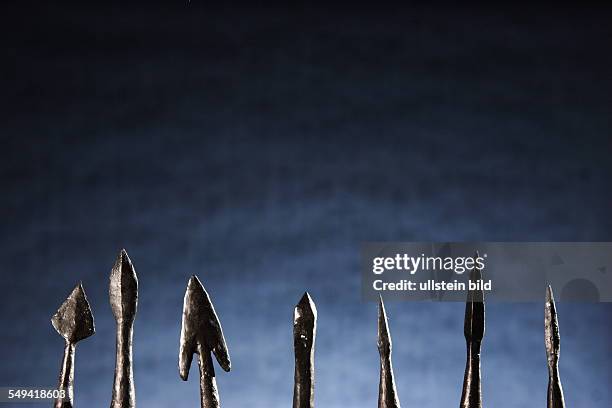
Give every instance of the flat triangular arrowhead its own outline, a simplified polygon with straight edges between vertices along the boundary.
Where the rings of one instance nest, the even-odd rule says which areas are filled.
[[[220,322],[208,294],[195,274],[189,281],[184,299],[179,356],[179,374],[183,380],[187,380],[193,355],[201,351],[205,353],[212,352],[215,356],[220,366],[227,372],[231,369],[230,359]],[[208,357],[200,356],[201,360]]]
[[[71,343],[75,343],[94,334],[95,330],[93,315],[82,285],[79,283],[73,290],[54,315],[51,320],[53,326],[59,334]]]

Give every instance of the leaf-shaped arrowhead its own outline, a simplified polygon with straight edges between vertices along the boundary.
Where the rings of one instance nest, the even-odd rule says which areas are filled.
[[[125,249],[122,248],[111,271],[110,279],[109,292],[110,302],[114,317],[118,321],[134,319],[136,313],[138,293],[138,283],[137,276],[132,263]]]
[[[59,334],[71,343],[75,343],[94,334],[95,330],[94,321],[90,306],[81,283],[79,283],[73,290],[54,315],[51,320],[53,326]]]
[[[193,355],[201,350],[205,352],[213,352],[220,366],[226,371],[231,371],[231,362],[220,322],[208,294],[195,274],[189,279],[184,299],[179,356],[179,373],[182,380],[187,380]],[[207,356],[200,356],[201,360]]]
[[[558,359],[560,348],[560,337],[556,309],[553,292],[551,286],[549,285],[546,292],[545,313],[545,347],[549,364],[554,364],[555,360]]]

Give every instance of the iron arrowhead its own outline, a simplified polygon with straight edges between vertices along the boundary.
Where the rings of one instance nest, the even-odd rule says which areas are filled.
[[[71,343],[75,343],[94,334],[95,332],[94,320],[89,303],[81,283],[79,283],[73,290],[54,315],[51,320],[53,326],[58,333],[67,341]]]

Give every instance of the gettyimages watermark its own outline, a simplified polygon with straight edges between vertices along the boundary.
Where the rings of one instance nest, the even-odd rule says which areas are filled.
[[[485,242],[481,243],[379,242],[365,243],[362,248],[362,294],[365,300],[373,300],[383,293],[386,298],[413,301],[465,301],[466,291],[470,289],[482,289],[488,301],[520,302],[541,301],[547,285],[551,285],[561,301],[588,302],[612,302],[612,274],[608,272],[612,264],[612,242]],[[482,270],[482,279],[470,281],[470,271],[475,268]]]

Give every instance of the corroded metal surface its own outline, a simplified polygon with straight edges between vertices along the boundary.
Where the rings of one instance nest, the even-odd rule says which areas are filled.
[[[560,379],[558,364],[560,353],[560,336],[555,303],[552,289],[549,285],[546,292],[545,311],[545,344],[547,359],[549,382],[548,380],[547,408],[564,408],[565,406],[563,391]]]
[[[314,303],[307,291],[296,306],[294,310],[293,330],[295,362],[293,408],[314,408],[314,357],[316,330],[317,311]]]
[[[467,356],[460,408],[478,408],[482,407],[481,377],[480,366],[481,343],[485,332],[485,314],[484,295],[482,290],[472,290],[468,292],[466,304],[464,328],[464,335],[466,340],[467,350]],[[474,268],[471,273],[470,278],[472,282],[482,279],[482,274],[480,268]]]
[[[51,320],[53,326],[56,330],[65,340],[65,346],[63,359],[59,377],[59,381],[58,390],[65,390],[65,398],[59,398],[54,401],[54,408],[72,408],[74,399],[74,367],[75,351],[77,342],[94,334],[95,330],[93,315],[82,285],[78,284],[53,316]]]
[[[112,395],[111,408],[135,408],[135,392],[133,374],[132,351],[133,325],[137,309],[138,291],[138,282],[135,270],[125,250],[121,250],[111,271],[109,293],[111,308],[116,321],[116,362]]]
[[[218,408],[220,404],[219,396],[215,378],[215,372],[212,361],[211,352],[215,355],[218,363],[226,371],[230,371],[231,363],[228,350],[219,320],[209,296],[198,278],[194,275],[189,280],[184,298],[179,353],[179,374],[183,381],[187,381],[194,352],[198,354],[199,358],[200,386],[200,399],[202,408]]]
[[[391,358],[392,348],[392,343],[384,304],[381,296],[379,297],[378,320],[378,335],[377,344],[380,356],[380,374],[379,385],[378,408],[400,408],[400,403],[395,384]]]

